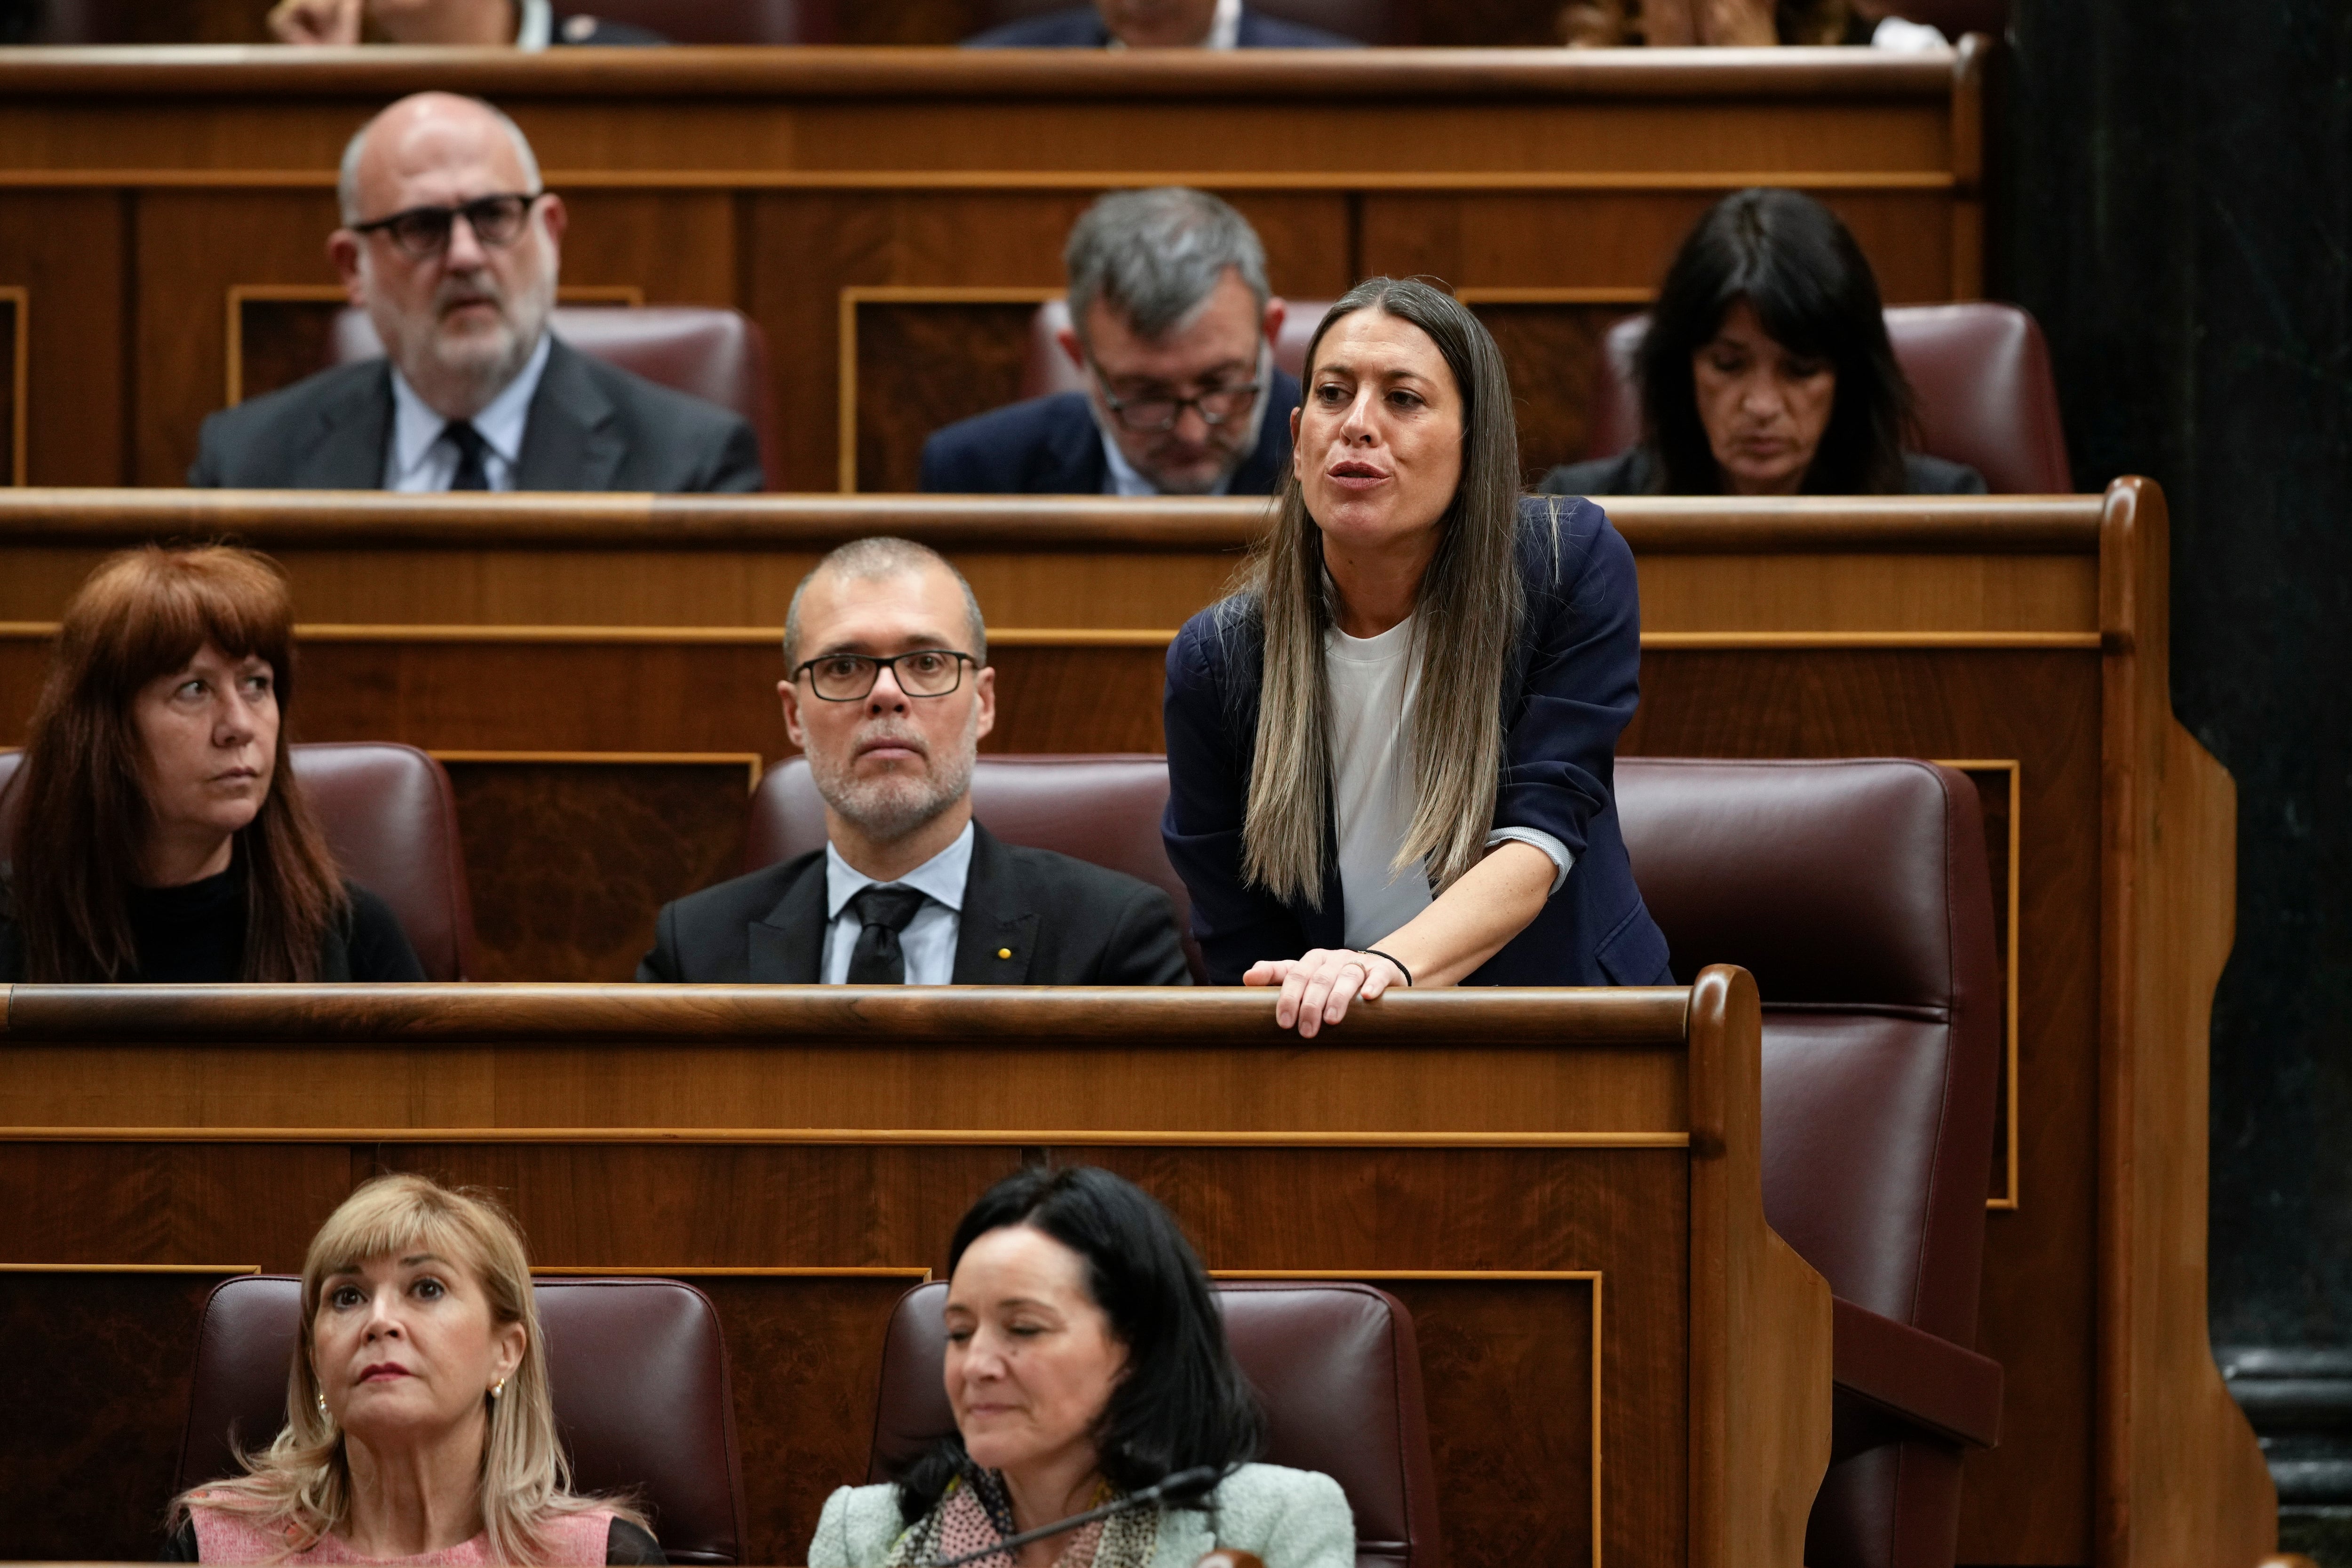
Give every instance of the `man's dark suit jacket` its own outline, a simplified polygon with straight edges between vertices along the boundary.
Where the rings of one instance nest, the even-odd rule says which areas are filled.
[[[747,422],[722,408],[584,355],[555,338],[528,414],[515,476],[517,489],[552,491],[756,491],[763,488],[757,439]],[[389,361],[380,358],[332,368],[205,418],[189,482],[194,487],[379,490],[383,486],[394,409]]]
[[[1638,705],[1639,600],[1633,555],[1599,507],[1587,500],[1522,500],[1517,549],[1525,610],[1522,636],[1506,668],[1501,700],[1505,752],[1491,826],[1537,828],[1561,841],[1573,858],[1568,879],[1530,923],[1465,982],[1475,984],[1589,986],[1671,984],[1666,941],[1648,911],[1633,878],[1613,798],[1614,746]],[[1242,826],[1255,746],[1264,657],[1263,622],[1246,598],[1214,605],[1187,622],[1168,654],[1164,723],[1171,790],[1162,838],[1192,898],[1193,925],[1213,984],[1235,984],[1249,964],[1343,945],[1345,915],[1334,821],[1326,814],[1325,879],[1319,907],[1278,900],[1243,876]]]
[[[1109,478],[1108,461],[1085,392],[1073,391],[1017,403],[958,422],[932,434],[922,450],[919,487],[924,492],[982,494],[1103,494]],[[1238,496],[1273,494],[1290,468],[1289,418],[1301,398],[1298,381],[1277,368],[1263,414],[1257,446],[1234,474],[1226,493]]]
[[[1106,47],[1112,38],[1097,7],[1086,5],[1013,21],[967,38],[965,47]],[[1318,48],[1362,47],[1360,41],[1306,26],[1263,16],[1244,7],[1240,17],[1235,44],[1242,48]]]
[[[1182,985],[1191,983],[1172,907],[1165,892],[1133,878],[1046,850],[1003,844],[976,823],[951,977],[956,984]],[[826,926],[826,855],[821,848],[672,902],[659,912],[655,946],[637,967],[639,982],[814,984],[819,983]]]

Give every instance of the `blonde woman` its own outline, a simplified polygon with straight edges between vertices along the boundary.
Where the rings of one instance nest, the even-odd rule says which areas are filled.
[[[289,1368],[288,1426],[241,1477],[196,1488],[174,1500],[167,1561],[250,1563],[553,1564],[658,1563],[667,1561],[641,1517],[623,1504],[573,1494],[555,1427],[541,1331],[522,1239],[511,1220],[488,1199],[400,1173],[371,1180],[337,1209],[312,1240],[302,1274],[302,1328]]]
[[[1477,320],[1442,288],[1375,278],[1337,301],[1316,330],[1293,431],[1293,472],[1237,593],[1188,622],[1168,655],[1165,726],[1171,794],[1162,834],[1192,895],[1195,930],[1215,983],[1278,986],[1277,1022],[1310,1037],[1392,985],[1668,984],[1668,949],[1636,889],[1613,804],[1613,750],[1638,701],[1639,606],[1632,554],[1599,508],[1582,499],[1522,498],[1511,391],[1499,352]]]

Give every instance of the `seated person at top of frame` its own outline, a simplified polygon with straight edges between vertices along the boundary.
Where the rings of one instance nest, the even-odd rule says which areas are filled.
[[[5,794],[8,864],[0,874],[0,983],[169,983],[419,981],[423,971],[389,906],[341,877],[289,764],[292,610],[283,577],[268,559],[238,549],[146,547],[103,561],[67,606],[19,767]]]
[[[652,45],[667,41],[649,29],[604,21],[587,14],[555,15],[549,0],[279,0],[268,14],[268,25],[278,42],[301,46],[352,46],[362,42],[362,22],[372,22],[391,43],[416,46],[513,47],[532,51],[556,45]]]
[[[1214,1549],[1253,1552],[1269,1568],[1354,1568],[1352,1512],[1339,1482],[1320,1473],[1251,1462],[1264,1441],[1265,1417],[1229,1350],[1211,1283],[1180,1228],[1157,1201],[1121,1177],[1093,1167],[1024,1170],[990,1188],[962,1218],[950,1243],[944,1382],[958,1429],[892,1483],[839,1489],[826,1500],[806,1556],[811,1568],[864,1568],[940,1562],[1110,1502],[1199,1466],[1222,1472],[1212,1490],[1142,1507],[1013,1550],[1013,1568],[1185,1568]]]
[[[1234,0],[1097,0],[1095,5],[1076,6],[1004,24],[965,40],[966,47],[1252,48],[1318,48],[1360,47],[1357,41],[1316,28],[1265,16]]]
[[[328,243],[352,303],[366,310],[388,357],[332,368],[205,419],[191,486],[398,490],[755,491],[762,485],[756,438],[749,425],[731,413],[575,352],[548,330],[567,214],[561,197],[542,190],[537,163],[519,127],[480,100],[429,91],[401,100],[375,116],[346,147],[339,188],[343,223]]]
[[[1521,496],[1512,391],[1498,350],[1476,318],[1441,288],[1375,278],[1334,303],[1309,346],[1306,399],[1296,420],[1294,472],[1237,593],[1188,621],[1169,652],[1164,714],[1171,789],[1163,839],[1193,899],[1194,930],[1215,983],[1280,986],[1276,1020],[1307,1037],[1394,985],[1667,984],[1669,950],[1636,888],[1613,803],[1613,748],[1638,705],[1639,606],[1632,554],[1598,506]]]
[[[1613,47],[1640,44],[1748,47],[1862,45],[1910,51],[1947,48],[1950,41],[1936,26],[1905,18],[1888,0],[1738,0],[1694,9],[1686,21],[1668,24],[1669,31],[1660,31],[1631,0],[1573,0],[1558,16],[1560,40],[1573,47]]]
[[[882,984],[1188,984],[1189,973],[1167,894],[1133,878],[1039,848],[1003,845],[973,819],[969,790],[978,742],[995,723],[994,670],[986,664],[986,632],[977,603],[962,575],[931,549],[902,540],[875,537],[831,552],[795,589],[783,634],[787,677],[779,686],[785,726],[826,806],[827,847],[671,902],[659,912],[655,946],[637,967],[639,981]]]
[[[173,1500],[165,1561],[236,1563],[426,1563],[643,1564],[667,1562],[643,1517],[624,1502],[571,1493],[562,1464],[542,1334],[522,1238],[512,1220],[486,1194],[447,1189],[416,1174],[378,1175],[345,1199],[312,1238],[302,1270],[300,1328],[293,1353],[285,1426],[240,1477],[204,1483]]]
[[[1263,495],[1273,491],[1288,462],[1288,422],[1300,389],[1273,361],[1286,305],[1268,292],[1264,247],[1244,217],[1215,195],[1179,186],[1105,195],[1075,226],[1065,248],[1071,323],[1060,345],[1087,378],[1087,389],[1028,400],[967,419],[932,434],[922,450],[920,489],[931,492],[1159,495]]]
[[[1538,489],[1547,494],[1981,494],[1988,487],[1974,468],[1902,447],[1913,417],[1913,394],[1892,352],[1874,275],[1844,225],[1822,204],[1794,190],[1755,188],[1733,194],[1709,210],[1684,243],[1667,271],[1636,362],[1644,434],[1642,443],[1612,458],[1564,465],[1547,473]]]

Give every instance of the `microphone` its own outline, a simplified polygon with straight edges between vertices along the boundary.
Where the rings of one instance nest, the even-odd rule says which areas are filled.
[[[1160,1482],[1097,1508],[1008,1537],[992,1546],[970,1552],[935,1564],[933,1568],[955,1568],[1001,1553],[1012,1553],[1025,1545],[1095,1521],[1162,1501],[1192,1501],[1212,1490],[1223,1476],[1219,1467],[1204,1466],[1172,1473]]]

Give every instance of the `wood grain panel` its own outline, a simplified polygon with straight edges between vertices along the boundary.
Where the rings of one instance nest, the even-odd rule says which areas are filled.
[[[872,302],[858,306],[856,353],[856,484],[859,491],[913,492],[920,489],[920,453],[927,437],[948,425],[1019,399],[1034,304],[1020,302],[936,304]]]
[[[628,981],[653,942],[655,915],[664,903],[737,874],[750,782],[742,762],[447,761],[474,900],[480,980]]]
[[[1508,371],[1517,414],[1521,468],[1530,488],[1552,466],[1583,458],[1587,437],[1587,413],[1599,347],[1610,327],[1631,312],[1627,306],[1479,302],[1474,310],[1496,339]]]
[[[11,1415],[0,1430],[0,1474],[15,1514],[7,1530],[10,1554],[37,1560],[152,1562],[162,1547],[164,1510],[172,1493],[190,1393],[197,1325],[204,1301],[223,1274],[23,1274],[0,1268],[0,1331],[10,1349],[0,1360],[0,1399]]]
[[[129,325],[124,311],[131,205],[114,192],[0,190],[0,285],[25,290],[26,308],[14,329],[26,356],[27,381],[19,399],[26,482],[47,486],[121,483],[129,477],[128,395],[133,367],[124,350]]]

